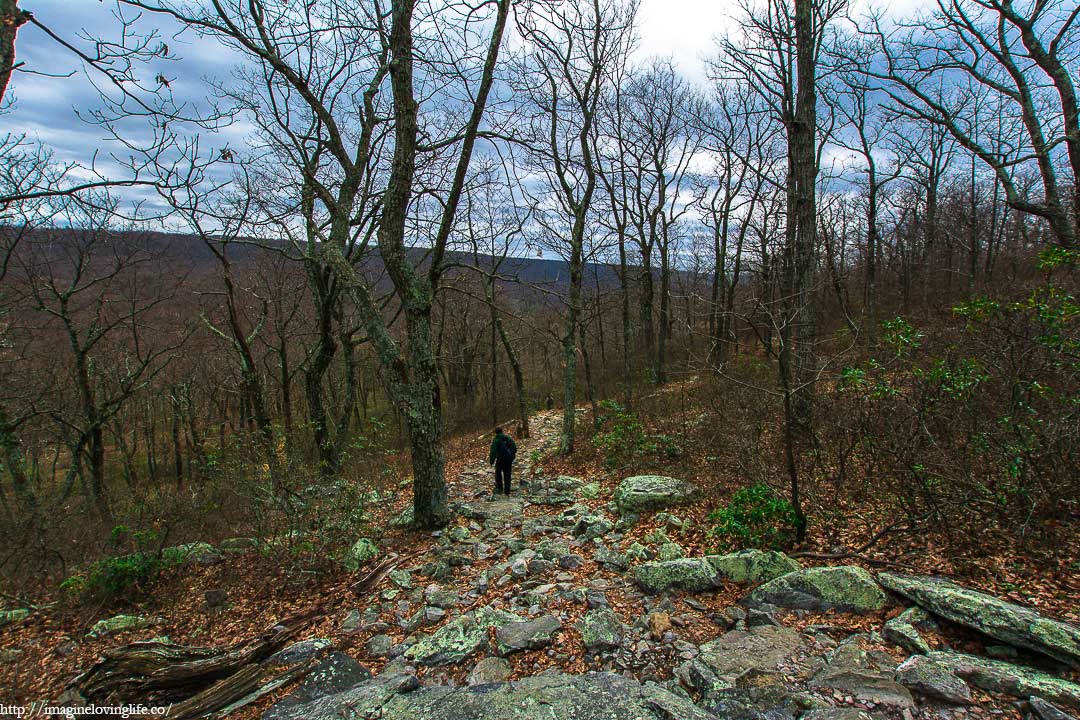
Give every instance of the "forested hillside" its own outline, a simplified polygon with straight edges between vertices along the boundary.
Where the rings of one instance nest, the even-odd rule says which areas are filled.
[[[1068,0],[952,0],[878,9],[842,0],[762,0],[670,12],[682,24],[716,23],[709,51],[695,62],[647,53],[649,0],[486,0],[482,3],[348,0],[114,0],[82,6],[0,0],[0,183],[0,700],[4,706],[171,706],[169,717],[656,718],[831,720],[1006,717],[1066,720],[1080,711],[1080,249],[1080,10]],[[492,465],[512,470],[510,494],[499,496]]]

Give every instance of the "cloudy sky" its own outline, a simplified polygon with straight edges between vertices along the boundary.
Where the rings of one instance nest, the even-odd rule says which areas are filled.
[[[13,74],[10,90],[16,104],[0,116],[0,133],[24,133],[54,149],[57,160],[88,163],[96,150],[100,151],[98,162],[103,167],[108,161],[104,131],[79,117],[99,105],[98,95],[89,81],[102,79],[88,74],[78,59],[33,25],[27,25],[19,32],[16,58],[32,71]],[[731,25],[732,0],[641,0],[639,57],[671,56],[688,78],[699,80],[703,77],[703,59],[711,54],[715,38]],[[107,36],[117,25],[112,2],[97,0],[24,0],[21,5],[64,39],[84,48],[87,44],[84,35]],[[233,63],[227,50],[210,41],[200,41],[189,34],[174,39],[175,28],[162,28],[163,37],[183,60],[183,72],[174,72],[173,90],[178,96],[197,98],[205,94],[202,77],[226,78]],[[907,13],[927,0],[891,0],[888,5],[892,12]]]

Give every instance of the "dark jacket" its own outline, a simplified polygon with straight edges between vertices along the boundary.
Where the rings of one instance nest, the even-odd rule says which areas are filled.
[[[497,460],[503,464],[510,464],[514,461],[517,449],[515,443],[512,438],[504,433],[499,433],[494,438],[492,442],[489,454],[489,464],[494,464]]]

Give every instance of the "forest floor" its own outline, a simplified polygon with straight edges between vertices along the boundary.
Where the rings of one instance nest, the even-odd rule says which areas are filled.
[[[491,500],[492,474],[486,462],[490,436],[462,436],[447,443],[450,497],[461,517],[443,532],[422,532],[390,525],[412,500],[408,491],[375,509],[370,526],[385,529],[377,539],[380,560],[391,559],[396,569],[411,569],[411,584],[396,583],[386,577],[359,595],[351,589],[359,576],[344,570],[308,575],[256,552],[222,553],[206,563],[190,563],[166,571],[151,588],[95,607],[62,602],[58,592],[49,588],[28,618],[0,629],[0,700],[17,704],[60,697],[71,680],[110,649],[130,642],[163,636],[184,645],[221,646],[255,636],[285,616],[316,609],[319,618],[304,630],[304,638],[324,638],[372,673],[379,673],[395,654],[383,646],[400,648],[475,608],[495,606],[532,617],[541,611],[558,616],[560,626],[549,646],[508,655],[510,680],[557,668],[570,674],[604,669],[631,673],[639,679],[670,680],[675,666],[695,647],[723,633],[715,618],[746,595],[748,586],[730,583],[707,592],[660,598],[643,596],[632,583],[628,571],[604,560],[593,539],[574,536],[571,526],[557,523],[564,506],[553,502],[552,480],[565,475],[596,486],[595,497],[575,496],[576,519],[591,513],[602,517],[617,485],[631,472],[606,466],[603,454],[583,440],[579,452],[565,459],[554,455],[562,416],[553,410],[531,418],[532,438],[520,439],[512,497]],[[1045,553],[1025,553],[989,530],[970,559],[951,554],[947,539],[927,533],[901,534],[849,558],[814,557],[862,545],[880,524],[871,501],[846,499],[842,510],[863,521],[843,528],[816,528],[802,550],[804,565],[843,565],[950,576],[958,582],[1033,607],[1050,616],[1080,623],[1079,542]],[[635,543],[653,547],[659,532],[671,537],[690,557],[716,552],[706,515],[733,491],[732,478],[714,477],[703,450],[696,466],[683,457],[677,469],[704,490],[697,501],[673,509],[678,525],[665,513],[644,513],[636,526],[620,527],[602,541],[618,552]],[[588,652],[576,627],[592,604],[574,597],[573,588],[603,593],[608,606],[634,631],[615,653]],[[833,642],[878,629],[901,608],[862,615],[803,612],[784,616],[783,622],[799,632],[825,627]],[[516,554],[544,539],[566,544],[580,560],[542,569],[546,577],[527,580],[506,565]],[[476,657],[462,662],[416,668],[421,684],[465,684]],[[119,612],[149,619],[148,626],[95,639],[87,634],[95,622]],[[983,637],[944,623],[936,642],[957,650],[980,653],[988,643]],[[1020,713],[1005,699],[981,694],[967,713],[1019,717]],[[252,719],[291,690],[288,685],[233,715]],[[660,610],[674,620],[669,632],[651,634],[644,620]],[[228,601],[223,610],[206,608],[207,592],[224,591]],[[874,711],[875,705],[839,693],[835,703]],[[445,607],[432,610],[431,597],[440,590],[452,594]],[[905,657],[894,647],[876,648],[900,661]],[[651,461],[650,472],[663,471],[662,461]]]

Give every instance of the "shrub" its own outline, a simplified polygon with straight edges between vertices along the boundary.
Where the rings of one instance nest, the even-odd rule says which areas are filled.
[[[727,505],[712,512],[708,518],[716,524],[709,532],[710,537],[716,538],[731,548],[782,549],[794,540],[796,533],[796,515],[791,503],[775,494],[765,483],[757,483],[737,491]]]
[[[632,463],[646,456],[657,456],[672,458],[680,455],[681,450],[673,438],[664,434],[654,435],[648,433],[640,419],[633,413],[617,402],[606,400],[599,403],[599,411],[595,419],[595,433],[592,442],[606,452],[605,464],[610,468],[623,464]]]

